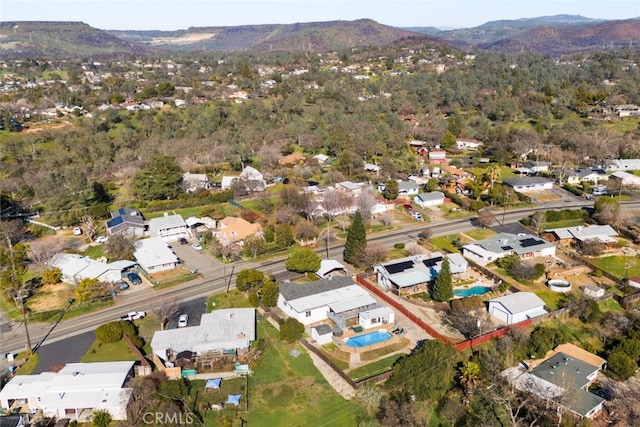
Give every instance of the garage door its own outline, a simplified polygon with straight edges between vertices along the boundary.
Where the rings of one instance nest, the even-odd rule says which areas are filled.
[[[492,309],[490,313],[490,314],[503,321],[507,323],[509,323],[509,313],[501,309],[500,308],[500,307],[496,305],[492,305]]]

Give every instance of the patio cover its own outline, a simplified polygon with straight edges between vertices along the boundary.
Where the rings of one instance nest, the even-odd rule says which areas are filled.
[[[378,303],[371,295],[363,295],[358,297],[341,301],[337,301],[333,303],[329,304],[330,309],[335,313],[340,313],[369,306]]]
[[[239,406],[240,402],[240,397],[241,399],[242,394],[237,394],[235,395],[229,394],[228,397],[226,404],[232,404],[236,406]]]
[[[217,378],[213,379],[208,379],[205,385],[205,390],[209,388],[219,390],[222,380],[221,378]]]

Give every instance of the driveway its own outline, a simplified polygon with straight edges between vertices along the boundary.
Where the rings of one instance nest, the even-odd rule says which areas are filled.
[[[192,271],[197,269],[198,272],[202,273],[204,277],[209,277],[210,274],[223,265],[223,264],[204,249],[199,251],[193,248],[191,245],[197,243],[195,239],[191,239],[188,244],[183,245],[176,241],[170,243],[173,251],[183,263],[184,267]]]
[[[95,332],[91,331],[49,344],[43,345],[37,350],[40,357],[40,361],[33,373],[34,374],[50,371],[57,371],[67,363],[73,363],[80,362],[80,358],[86,353],[95,339]]]

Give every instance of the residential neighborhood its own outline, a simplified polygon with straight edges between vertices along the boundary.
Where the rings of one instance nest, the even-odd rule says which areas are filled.
[[[76,57],[22,57],[15,51],[0,60],[0,144],[2,151],[0,230],[0,426],[278,425],[397,426],[553,425],[606,427],[640,425],[640,168],[637,51],[633,44],[599,54],[578,52],[553,58],[518,49],[518,53],[470,52],[413,35],[386,45],[316,51],[313,43],[288,51],[278,48],[182,51],[185,40],[223,37],[189,29],[173,51],[120,55],[114,52]],[[58,25],[0,23],[0,45],[29,25]],[[132,46],[148,34],[99,33]],[[77,31],[86,24],[69,23],[62,26]]]

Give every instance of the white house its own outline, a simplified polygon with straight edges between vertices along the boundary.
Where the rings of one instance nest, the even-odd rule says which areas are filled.
[[[332,328],[326,324],[321,324],[311,328],[311,338],[319,345],[324,345],[328,344],[332,342],[333,332]]]
[[[518,292],[510,294],[494,299],[488,301],[488,310],[489,314],[504,322],[508,325],[515,324],[531,318],[546,314],[547,312],[544,308],[545,302],[532,292]]]
[[[617,159],[609,162],[606,166],[606,171],[627,171],[640,170],[640,159]]]
[[[534,176],[535,177],[528,177],[505,179],[503,180],[503,184],[508,186],[512,188],[517,192],[527,192],[542,191],[549,190],[553,188],[553,181],[546,178]]]
[[[369,172],[377,174],[379,174],[380,170],[381,170],[380,166],[373,164],[369,163],[365,163],[364,166],[364,168],[365,172]]]
[[[247,186],[251,191],[258,192],[263,192],[266,188],[266,182],[262,174],[256,169],[250,166],[246,166],[243,170],[240,175],[240,179],[244,180],[247,184]]]
[[[601,169],[597,169],[583,168],[568,172],[567,175],[566,180],[568,184],[575,185],[585,181],[589,182],[593,184],[597,184],[600,182],[609,180],[609,175],[605,171]]]
[[[395,321],[394,310],[387,306],[381,306],[368,310],[362,311],[358,313],[358,324],[367,329],[393,323]]]
[[[103,283],[116,282],[122,278],[122,272],[134,266],[136,262],[125,260],[121,260],[110,263],[103,262],[87,257],[75,254],[60,253],[53,256],[49,262],[49,266],[55,268],[59,268],[62,274],[62,281],[68,283],[75,285],[85,278],[96,279]]]
[[[422,207],[435,206],[443,204],[445,200],[445,196],[443,192],[435,191],[433,192],[425,193],[421,193],[415,196],[414,197],[414,202],[418,205]]]
[[[490,238],[482,240],[463,246],[463,256],[476,262],[481,265],[485,265],[500,258],[513,254],[517,254],[522,259],[528,259],[545,256],[555,256],[556,246],[536,236],[522,233],[517,235],[509,233],[500,233]]]
[[[332,320],[340,327],[345,327],[347,318],[357,318],[359,313],[368,310],[379,307],[379,303],[364,289],[355,283],[351,277],[344,276],[342,277],[333,277],[304,284],[297,284],[286,282],[280,284],[280,292],[277,305],[284,313],[306,325],[324,321],[328,319]]]
[[[212,352],[229,355],[241,354],[249,350],[252,342],[256,340],[256,317],[254,308],[233,308],[216,310],[202,315],[200,325],[174,329],[155,331],[151,343],[151,347],[154,354],[166,361],[172,360],[174,356],[184,351],[191,351],[201,355]]]
[[[400,180],[398,182],[398,192],[399,196],[411,196],[419,194],[420,186],[416,182],[409,180],[406,181]]]
[[[457,140],[456,142],[458,150],[477,150],[481,145],[482,147],[483,143],[479,141],[475,140]]]
[[[170,215],[165,212],[163,217],[154,218],[149,221],[149,228],[151,237],[158,237],[167,242],[176,241],[182,238],[187,238],[189,233],[189,228],[180,214]]]
[[[326,278],[332,276],[338,275],[342,276],[346,274],[346,268],[343,264],[338,261],[330,259],[321,260],[320,269],[315,273],[318,277],[322,278]]]
[[[622,171],[616,171],[611,175],[611,179],[616,182],[620,184],[624,187],[640,187],[640,176],[634,175],[630,173]]]
[[[183,188],[186,193],[192,193],[198,190],[203,189],[210,189],[210,182],[208,176],[205,174],[193,174],[188,172],[183,174],[183,179],[182,184]]]
[[[178,258],[165,241],[160,238],[156,237],[136,241],[134,245],[134,256],[139,264],[146,272],[150,274],[168,270],[175,269],[180,262]]]
[[[124,386],[132,378],[134,361],[118,362],[68,363],[58,372],[45,372],[35,375],[18,375],[13,377],[0,392],[0,407],[8,410],[17,405],[32,411],[42,410],[44,417],[67,418],[79,421],[88,421],[95,410],[107,410],[114,420],[127,420],[127,407],[133,390]]]

